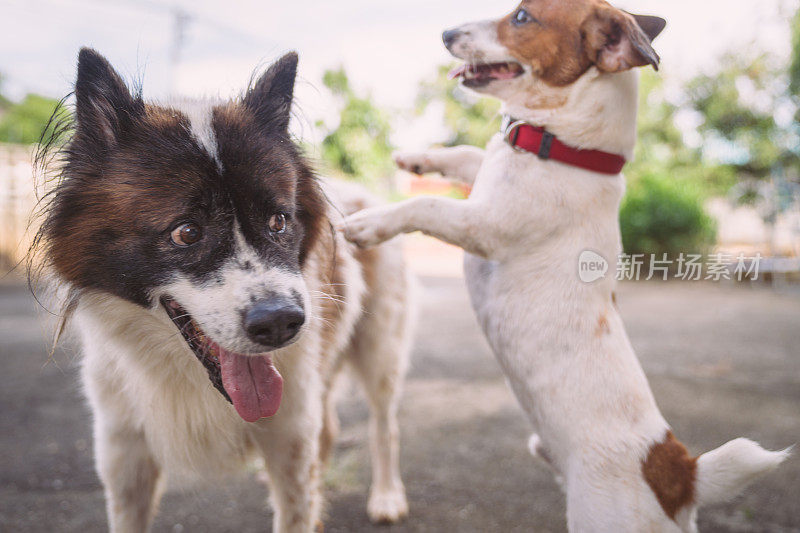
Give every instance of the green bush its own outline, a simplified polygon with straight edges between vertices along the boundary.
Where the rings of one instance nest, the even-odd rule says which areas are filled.
[[[646,174],[630,183],[620,211],[620,221],[624,251],[629,254],[656,254],[660,257],[665,252],[671,260],[677,258],[679,253],[704,253],[713,245],[716,235],[715,221],[704,211],[701,195],[692,189],[685,183],[664,175],[654,174]]]

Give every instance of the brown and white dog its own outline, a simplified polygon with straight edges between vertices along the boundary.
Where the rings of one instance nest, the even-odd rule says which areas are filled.
[[[674,436],[658,409],[613,301],[614,275],[587,284],[578,277],[578,259],[587,249],[606,258],[613,274],[621,246],[617,212],[625,188],[620,166],[633,155],[636,133],[638,77],[633,67],[658,64],[659,58],[650,43],[666,25],[662,19],[629,15],[600,0],[525,0],[503,19],[467,24],[443,33],[447,49],[468,64],[454,72],[467,88],[502,99],[509,125],[482,150],[466,147],[396,155],[399,166],[418,173],[437,172],[473,187],[469,200],[421,197],[389,206],[369,209],[347,218],[344,227],[350,240],[367,247],[405,232],[420,231],[466,249],[465,276],[475,312],[514,393],[537,432],[530,440],[531,451],[549,463],[567,495],[567,525],[571,531],[590,532],[694,531],[697,507],[733,496],[756,475],[778,466],[788,452],[768,452],[748,439],[737,439],[694,459]]]
[[[321,511],[320,476],[338,426],[330,388],[341,368],[350,366],[363,385],[371,407],[370,430],[373,476],[368,512],[373,521],[396,521],[408,512],[398,465],[397,404],[405,373],[412,320],[408,275],[397,245],[359,251],[332,229],[338,212],[350,213],[375,203],[358,187],[318,180],[287,132],[297,65],[295,53],[278,60],[239,100],[152,104],[131,93],[107,61],[93,49],[80,52],[76,85],[75,132],[65,149],[61,181],[49,196],[39,240],[82,344],[82,379],[94,416],[96,466],[105,489],[110,530],[122,533],[140,533],[151,524],[167,475],[173,480],[213,480],[246,467],[253,459],[264,459],[275,510],[273,531],[307,533],[316,526]]]

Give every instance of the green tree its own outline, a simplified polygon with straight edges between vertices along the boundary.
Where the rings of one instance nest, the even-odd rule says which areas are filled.
[[[800,110],[800,8],[798,8],[791,22],[792,46],[791,56],[789,70],[789,76],[790,80],[789,87],[790,92]],[[795,121],[800,122],[800,111],[795,116]]]
[[[11,102],[4,96],[2,91],[4,82],[4,76],[0,73],[0,117],[11,104]]]
[[[394,173],[394,166],[391,157],[393,148],[389,139],[391,127],[388,115],[376,106],[371,97],[357,95],[350,85],[347,75],[343,68],[324,72],[323,83],[341,103],[340,122],[335,128],[328,128],[328,132],[322,143],[322,157],[336,171],[340,172],[349,178],[373,184],[380,179],[386,179]],[[318,127],[326,128],[325,123],[317,122]]]
[[[800,173],[800,140],[796,126],[790,123],[797,110],[789,90],[788,72],[785,66],[777,65],[774,58],[764,53],[751,58],[739,54],[727,54],[722,59],[720,72],[710,75],[699,75],[687,85],[688,104],[704,119],[698,130],[703,137],[706,156],[734,168],[739,177],[762,179],[774,176],[776,172],[788,171],[795,179]]]
[[[421,83],[416,100],[416,109],[418,113],[423,113],[434,101],[443,105],[444,121],[450,132],[448,138],[443,140],[442,144],[446,146],[469,145],[484,147],[492,136],[499,131],[501,119],[499,114],[500,102],[491,98],[481,98],[467,93],[459,87],[457,80],[448,80],[448,74],[453,65],[443,65],[438,68],[437,75],[433,81]]]
[[[58,105],[58,101],[35,94],[28,94],[23,100],[17,103],[12,103],[0,97],[0,142],[24,144],[33,144],[38,142],[53,113]]]
[[[703,138],[704,154],[707,160],[714,159],[731,170],[737,177],[739,182],[731,191],[731,196],[737,201],[754,205],[765,222],[772,230],[779,214],[800,204],[800,8],[791,20],[792,48],[788,62],[767,53],[752,53],[726,54],[721,61],[721,69],[716,74],[699,76],[689,83],[687,88],[688,104],[703,118],[699,131]]]
[[[705,252],[713,243],[716,234],[713,221],[704,211],[703,200],[709,196],[726,192],[736,182],[736,176],[728,167],[711,164],[705,161],[699,148],[687,146],[677,120],[681,107],[667,98],[662,76],[646,69],[641,75],[638,123],[638,139],[634,160],[627,165],[625,171],[628,187],[620,209],[620,224],[624,250],[631,254],[657,254],[667,253],[669,257],[675,257],[682,252],[688,253]]]
[[[736,173],[728,167],[704,160],[702,152],[699,148],[687,146],[683,133],[677,125],[681,106],[670,101],[666,96],[663,79],[660,74],[645,69],[641,75],[639,98],[638,129],[638,138],[634,160],[627,165],[625,172],[629,182],[633,183],[642,176],[656,174],[669,174],[673,180],[682,182],[683,186],[704,197],[727,192],[736,181]]]

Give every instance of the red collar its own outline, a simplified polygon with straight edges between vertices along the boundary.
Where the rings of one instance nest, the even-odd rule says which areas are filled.
[[[552,159],[569,165],[604,174],[614,175],[620,173],[626,163],[626,159],[622,156],[597,150],[585,150],[572,147],[565,144],[543,128],[534,126],[524,121],[505,116],[503,125],[504,139],[515,150],[534,153],[541,159],[545,160]]]

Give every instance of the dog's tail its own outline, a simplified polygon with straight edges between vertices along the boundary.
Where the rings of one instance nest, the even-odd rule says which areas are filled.
[[[697,466],[695,488],[695,503],[700,506],[724,501],[733,497],[759,476],[774,469],[790,455],[791,447],[781,451],[768,451],[764,449],[757,443],[745,438],[738,438],[702,455],[697,458]]]

